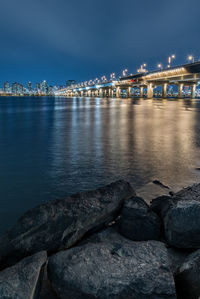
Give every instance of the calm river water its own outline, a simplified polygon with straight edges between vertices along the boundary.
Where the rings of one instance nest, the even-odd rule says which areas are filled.
[[[73,192],[95,188],[122,178],[131,182],[134,187],[139,187],[156,178],[170,185],[183,186],[195,181],[200,181],[200,133],[200,100],[164,100],[126,99],[52,98],[7,98],[0,97],[0,199],[1,203],[0,216],[0,229],[1,233],[14,224],[17,218],[30,208],[52,199],[65,197]]]

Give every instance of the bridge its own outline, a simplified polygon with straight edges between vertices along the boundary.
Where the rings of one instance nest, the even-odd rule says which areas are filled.
[[[167,98],[167,89],[168,85],[176,85],[178,88],[178,98],[183,98],[183,87],[187,85],[190,89],[190,94],[191,98],[195,98],[196,94],[196,87],[200,79],[200,61],[177,66],[145,73],[141,73],[120,78],[117,80],[87,85],[88,86],[74,85],[57,91],[56,94],[57,96],[78,97],[113,97],[120,98],[124,93],[127,97],[131,97],[131,90],[137,87],[139,91],[138,96],[143,98],[144,94],[148,99],[153,98],[154,94],[154,89],[160,86],[162,91],[160,95],[163,98]]]

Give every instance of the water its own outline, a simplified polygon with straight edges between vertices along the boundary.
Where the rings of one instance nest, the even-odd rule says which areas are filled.
[[[181,187],[200,180],[200,172],[196,168],[200,167],[200,100],[183,100],[105,99],[75,98],[71,99],[57,98],[7,98],[0,97],[0,199],[1,203],[0,216],[0,232],[4,231],[16,222],[16,219],[28,209],[37,205],[56,198],[62,198],[72,193],[98,187],[121,178],[130,181],[134,187],[139,187],[156,178],[172,186],[176,185]]]

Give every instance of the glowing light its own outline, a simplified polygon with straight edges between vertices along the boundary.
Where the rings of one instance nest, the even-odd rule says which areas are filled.
[[[166,67],[170,68],[171,66],[172,59],[175,59],[176,58],[175,54],[172,54],[172,55],[168,57],[168,66]]]
[[[128,69],[124,69],[122,72],[122,76],[125,77],[127,75]]]
[[[188,55],[188,61],[195,63],[194,62],[194,56],[192,55]]]

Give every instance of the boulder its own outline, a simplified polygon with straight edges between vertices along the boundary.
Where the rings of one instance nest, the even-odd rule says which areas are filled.
[[[47,259],[47,254],[43,251],[24,259],[15,265],[0,272],[0,299],[28,299],[37,298],[39,293],[40,285],[43,269]]]
[[[177,298],[186,299],[196,299],[200,298],[200,250],[197,250],[188,256],[178,270],[175,278],[177,291],[179,297]]]
[[[121,180],[93,191],[83,192],[70,196],[65,199],[51,201],[32,209],[22,216],[14,227],[4,236],[0,240],[0,252],[1,262],[7,265],[15,263],[18,260],[26,256],[37,252],[41,250],[45,250],[51,253],[62,249],[70,247],[78,241],[87,233],[109,223],[111,221],[117,216],[124,200],[134,195],[135,193],[129,183]]]
[[[120,225],[119,229],[121,234],[126,237],[132,240],[138,241],[155,240],[159,240],[161,235],[161,222],[158,216],[151,210],[147,204],[142,198],[138,197],[132,197],[124,202],[122,210]]]
[[[85,242],[78,246],[58,253],[50,257],[48,265],[48,275],[54,289],[61,299],[74,298],[72,299],[96,298],[103,299],[107,298],[112,299],[122,298],[131,299],[169,299],[176,298],[174,281],[169,265],[167,251],[165,245],[158,241],[153,241],[135,242],[127,239],[116,232],[112,227],[102,232],[92,236]]]
[[[151,201],[151,209],[161,217],[163,224],[165,237],[167,242],[170,246],[178,248],[191,249],[200,248],[200,184],[194,184],[194,185],[183,189],[176,193],[172,197],[166,196],[162,196],[155,199]]]
[[[195,200],[189,200],[187,201],[183,200],[178,201],[173,201],[173,203],[168,209],[165,214],[163,219],[164,223],[165,237],[169,245],[179,248],[200,248],[200,202]]]
[[[162,195],[164,196],[160,196],[156,198],[151,201],[150,206],[151,210],[161,217],[165,217],[164,216],[169,207],[172,202],[172,197],[170,196]]]

